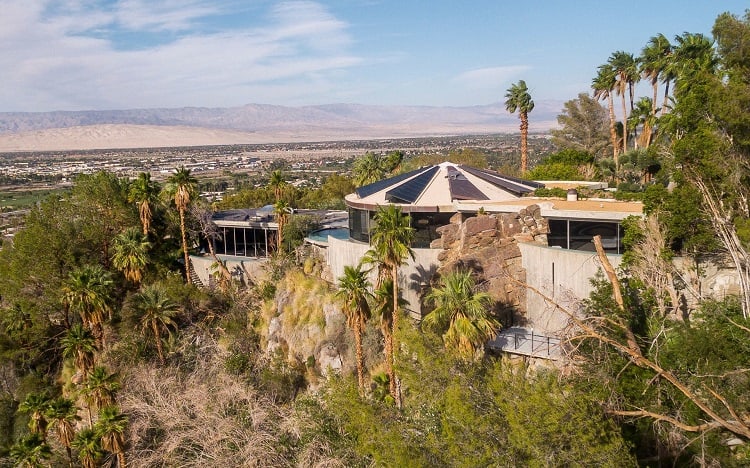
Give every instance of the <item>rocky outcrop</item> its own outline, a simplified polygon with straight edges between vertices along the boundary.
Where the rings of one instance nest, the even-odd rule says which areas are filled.
[[[472,271],[476,275],[477,283],[495,299],[498,314],[505,320],[511,320],[515,323],[522,322],[526,311],[525,290],[509,279],[511,277],[522,282],[526,281],[526,272],[522,265],[518,242],[537,242],[547,246],[548,221],[541,217],[539,205],[532,205],[521,210],[517,213],[492,215],[482,214],[465,218],[463,214],[458,213],[451,218],[450,223],[437,229],[441,237],[433,242],[431,247],[443,249],[438,258],[441,264],[435,280],[442,274],[463,269]]]

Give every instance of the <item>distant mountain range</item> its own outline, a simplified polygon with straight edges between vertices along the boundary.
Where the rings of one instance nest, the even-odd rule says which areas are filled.
[[[391,138],[486,133],[501,133],[518,132],[519,116],[508,113],[501,102],[487,105],[466,107],[386,106],[339,104],[295,107],[255,104],[226,108],[195,108],[114,110],[104,111],[61,111],[32,113],[20,112],[0,113],[0,151],[27,151],[31,150],[161,146],[188,146],[196,144],[222,144]],[[555,125],[563,103],[556,101],[539,101],[530,115],[531,132],[545,132]],[[185,134],[203,135],[205,142],[199,138],[181,142]],[[155,134],[159,135],[158,142],[148,140]]]

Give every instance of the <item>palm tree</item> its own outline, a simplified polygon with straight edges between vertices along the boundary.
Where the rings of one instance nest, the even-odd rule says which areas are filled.
[[[149,261],[148,252],[152,244],[147,240],[146,235],[141,233],[136,227],[130,227],[114,238],[112,262],[114,267],[123,272],[127,280],[137,284],[141,281],[144,270]]]
[[[78,451],[78,458],[84,468],[96,468],[98,462],[104,455],[100,442],[100,438],[94,429],[88,428],[80,431],[76,436],[71,445]]]
[[[653,89],[652,108],[652,115],[655,116],[657,112],[658,84],[661,77],[663,80],[663,72],[667,67],[672,50],[672,46],[669,41],[662,33],[652,36],[647,44],[642,50],[639,61],[641,75],[651,83]]]
[[[139,214],[144,236],[148,235],[153,215],[153,206],[158,196],[159,191],[159,187],[157,183],[151,180],[151,173],[141,172],[136,179],[131,182],[128,192],[128,202],[134,203],[138,206]]]
[[[623,153],[627,152],[627,141],[628,137],[627,124],[628,115],[626,103],[626,91],[629,91],[630,101],[630,108],[633,109],[634,93],[633,87],[638,77],[638,65],[633,55],[622,51],[616,51],[609,58],[608,63],[614,71],[617,79],[615,89],[616,93],[621,96],[622,104],[623,118],[622,122],[623,126]]]
[[[101,408],[115,404],[115,396],[120,387],[120,385],[116,378],[116,374],[109,372],[104,366],[97,366],[89,374],[84,384],[83,394],[86,398],[88,406],[88,412],[89,426],[93,427],[92,418],[92,407]]]
[[[29,427],[33,433],[39,435],[43,441],[46,441],[48,423],[46,416],[51,401],[49,397],[46,393],[29,393],[24,400],[19,406],[19,411],[30,414]]]
[[[102,447],[109,452],[116,454],[119,467],[125,467],[125,450],[124,433],[127,426],[127,418],[124,414],[120,413],[119,408],[112,406],[107,406],[100,410],[98,420],[94,428],[97,434],[101,439]]]
[[[92,333],[80,324],[74,324],[68,331],[65,337],[60,340],[63,347],[63,358],[73,358],[76,371],[85,376],[94,364],[94,358],[97,351],[96,340]]]
[[[422,323],[427,327],[443,333],[443,339],[447,349],[457,353],[466,359],[475,356],[478,350],[483,349],[485,343],[496,335],[500,327],[499,322],[490,315],[489,310],[492,300],[489,294],[482,292],[476,292],[474,280],[470,273],[466,271],[457,271],[444,276],[440,281],[440,287],[432,289],[427,296],[427,300],[435,304],[436,308],[424,317]]]
[[[651,98],[643,96],[636,103],[628,121],[629,128],[632,128],[635,136],[636,147],[649,148],[653,133],[653,129],[656,123],[657,118],[655,115]],[[635,132],[639,126],[641,126],[641,134],[639,138]]]
[[[292,209],[289,205],[285,200],[278,200],[274,205],[274,213],[278,225],[277,236],[277,251],[282,253],[283,243],[283,233],[289,219],[289,216],[292,211]]]
[[[165,361],[162,343],[162,335],[164,331],[168,336],[170,333],[169,326],[176,327],[174,319],[180,307],[170,299],[164,287],[158,284],[154,284],[142,288],[140,292],[133,296],[131,301],[131,305],[139,317],[139,323],[142,333],[147,336],[150,333],[153,337],[156,345],[159,358],[162,365]]]
[[[78,409],[73,401],[64,397],[60,397],[52,401],[48,407],[47,416],[50,422],[50,428],[54,430],[60,443],[65,447],[70,461],[73,462],[72,458],[71,445],[75,435],[75,423],[81,419],[77,413]]]
[[[273,188],[274,192],[275,200],[278,203],[281,199],[282,194],[284,189],[287,184],[285,179],[281,170],[275,170],[270,174],[269,181],[269,186]]]
[[[719,62],[714,49],[713,42],[707,37],[702,34],[685,33],[675,37],[675,43],[673,57],[673,62],[676,85],[675,88],[681,85],[688,85],[692,82],[691,77],[698,73],[715,73]]]
[[[367,152],[366,154],[355,161],[353,169],[354,181],[357,186],[363,186],[383,179],[387,173],[385,161],[381,156],[371,152]]]
[[[105,314],[112,313],[108,304],[113,283],[110,274],[99,265],[86,265],[71,273],[67,282],[63,289],[63,302],[67,309],[78,312],[84,325],[92,331],[98,341],[102,336],[102,325],[105,319]]]
[[[179,214],[182,245],[184,256],[186,280],[189,284],[191,280],[190,271],[190,265],[187,238],[185,220],[185,213],[192,199],[195,195],[197,183],[197,179],[190,174],[190,170],[183,167],[180,167],[167,180],[166,192],[173,200]]]
[[[43,462],[52,456],[52,452],[49,446],[39,434],[32,433],[28,436],[21,439],[10,448],[10,456],[16,463],[16,467],[41,468],[49,466]]]
[[[373,252],[367,255],[372,258],[378,258],[390,273],[393,284],[393,314],[390,326],[391,333],[394,333],[398,325],[399,296],[398,289],[398,270],[408,257],[414,258],[414,252],[410,246],[414,238],[414,230],[410,225],[409,216],[402,213],[401,208],[395,205],[380,206],[374,218],[375,224],[371,231],[371,243]],[[396,401],[400,406],[400,396],[398,396],[395,372],[393,368],[394,364],[393,348],[396,347],[392,340],[390,346],[386,346],[386,366],[390,379],[391,392]]]
[[[607,63],[598,67],[598,71],[597,75],[592,82],[593,95],[596,100],[606,99],[608,104],[610,127],[609,126],[613,150],[613,158],[616,168],[620,165],[618,159],[619,151],[619,147],[616,129],[616,122],[614,110],[613,93],[616,83],[616,78],[614,70]]]
[[[360,391],[364,391],[365,387],[364,372],[364,358],[362,344],[362,338],[365,323],[369,320],[371,313],[368,301],[372,296],[369,290],[371,285],[367,279],[367,271],[363,271],[360,264],[356,267],[344,266],[344,275],[338,278],[339,288],[336,295],[345,301],[343,310],[347,318],[347,323],[354,333],[356,350],[358,380]]]
[[[505,105],[508,112],[514,113],[518,110],[520,119],[521,145],[521,173],[527,172],[528,154],[528,148],[527,144],[529,124],[528,121],[528,113],[532,111],[534,107],[534,103],[528,91],[527,85],[524,80],[520,80],[517,84],[512,85],[507,91],[505,95],[506,100]]]

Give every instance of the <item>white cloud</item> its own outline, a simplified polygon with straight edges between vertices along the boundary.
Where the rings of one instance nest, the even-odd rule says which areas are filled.
[[[504,66],[475,69],[464,72],[454,78],[454,80],[462,85],[476,89],[496,89],[511,81],[522,73],[529,70],[532,67],[525,65],[516,65],[512,66]]]
[[[316,95],[335,88],[331,77],[363,62],[347,50],[351,42],[346,23],[315,2],[290,2],[273,6],[263,24],[250,24],[216,33],[197,32],[191,28],[212,15],[228,13],[221,2],[204,0],[151,2],[146,0],[126,0],[107,6],[106,2],[76,1],[61,2],[34,0],[0,0],[0,83],[1,111],[28,111],[151,107],[226,106],[257,102],[307,103]],[[114,42],[115,33],[166,33],[169,39],[159,44],[134,47]]]

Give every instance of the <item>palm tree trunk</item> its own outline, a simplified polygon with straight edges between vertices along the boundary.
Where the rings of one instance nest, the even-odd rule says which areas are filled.
[[[151,324],[152,331],[156,342],[157,350],[161,364],[164,365],[165,361],[163,351],[160,335],[157,322],[152,319]]]
[[[149,227],[150,223],[151,212],[150,207],[147,202],[141,202],[139,209],[140,219],[142,224],[144,236],[148,236]]]
[[[394,265],[392,268],[393,294],[393,308],[391,324],[390,357],[390,361],[388,364],[390,368],[391,378],[389,384],[389,389],[396,402],[396,407],[401,408],[401,399],[400,394],[397,390],[395,367],[395,336],[398,325],[398,318],[399,314],[398,307],[398,267]]]
[[[521,170],[522,174],[527,171],[528,159],[528,142],[527,144],[529,124],[528,121],[528,116],[526,112],[520,112],[519,114],[521,122],[520,128],[521,134]]]
[[[358,314],[356,320],[356,330],[355,335],[356,355],[357,363],[358,381],[361,395],[365,391],[364,369],[364,360],[362,344],[362,335],[363,333],[362,318],[360,314]]]
[[[190,266],[186,233],[184,210],[185,209],[181,208],[179,209],[181,236],[182,240],[182,244],[184,255],[185,267],[185,271],[186,279],[187,283],[191,283]]]
[[[118,464],[118,468],[126,468],[126,463],[125,454],[123,450],[119,450],[117,453]]]
[[[623,116],[623,154],[627,153],[627,141],[628,137],[627,124],[627,109],[626,102],[625,91],[623,88],[621,96]],[[616,164],[616,169],[619,170],[619,165]]]
[[[614,104],[612,96],[610,92],[607,93],[609,115],[610,121],[610,136],[612,141],[613,151],[613,158],[616,168],[619,163],[618,157],[619,153],[619,148],[617,142],[617,137],[615,127],[616,120],[614,110]]]
[[[662,108],[660,114],[662,116],[664,115],[668,104],[668,98],[669,94],[670,82],[671,81],[667,80],[665,82],[665,89],[663,103]]]

